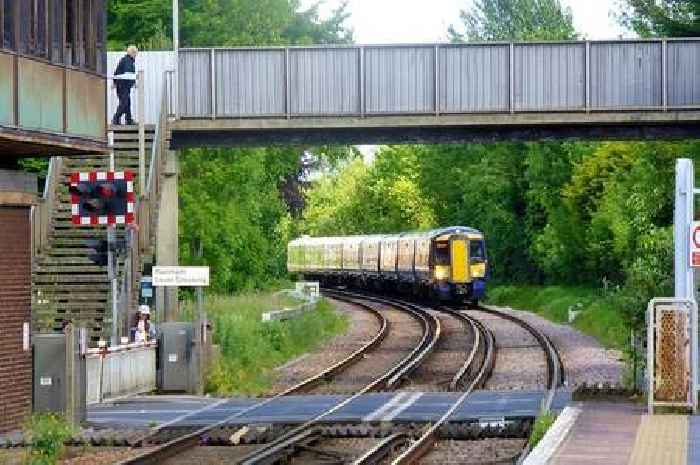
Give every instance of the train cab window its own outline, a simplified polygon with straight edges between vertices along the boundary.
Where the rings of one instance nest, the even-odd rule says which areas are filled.
[[[484,263],[486,256],[485,258],[484,242],[481,240],[470,240],[469,252],[470,260],[473,263]]]
[[[449,242],[445,241],[435,242],[434,259],[434,265],[439,266],[450,266],[449,247]]]

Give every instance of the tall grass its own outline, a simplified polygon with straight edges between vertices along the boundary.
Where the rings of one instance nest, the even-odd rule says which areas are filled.
[[[272,291],[231,296],[207,297],[206,308],[209,320],[213,323],[214,343],[220,345],[221,355],[208,372],[206,387],[207,392],[228,395],[259,395],[269,388],[274,378],[274,368],[297,356],[314,349],[331,337],[346,330],[348,325],[346,318],[337,312],[327,300],[320,300],[315,309],[297,318],[285,321],[261,322],[262,312],[293,306],[299,304],[288,297],[275,295]],[[187,303],[184,311],[191,314],[194,303]]]
[[[573,326],[586,334],[594,336],[603,346],[622,349],[628,344],[629,330],[625,323],[614,293],[606,295],[601,290],[585,287],[561,286],[498,285],[489,289],[487,301],[495,305],[507,305],[515,308],[534,312],[552,321],[562,323],[568,322],[568,309],[573,306],[582,311],[574,321]]]

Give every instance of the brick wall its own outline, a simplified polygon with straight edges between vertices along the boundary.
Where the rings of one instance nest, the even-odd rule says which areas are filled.
[[[31,321],[31,237],[29,207],[6,207],[0,206],[0,433],[20,428],[26,416],[31,411],[32,381],[32,360],[30,351],[23,351],[23,323]]]

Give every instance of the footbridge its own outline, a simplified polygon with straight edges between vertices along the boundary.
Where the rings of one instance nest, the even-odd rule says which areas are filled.
[[[172,63],[177,69],[166,86],[178,91],[169,96],[171,147],[258,145],[276,143],[400,143],[562,139],[568,138],[607,139],[660,139],[697,137],[700,132],[700,39],[661,39],[651,40],[415,45],[180,49]]]

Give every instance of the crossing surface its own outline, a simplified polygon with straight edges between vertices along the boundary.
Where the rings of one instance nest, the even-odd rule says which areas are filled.
[[[282,397],[259,407],[255,407],[263,399],[239,398],[224,399],[183,396],[144,396],[113,403],[92,406],[88,413],[88,422],[96,426],[109,427],[146,427],[154,424],[178,426],[203,426],[237,415],[241,415],[231,419],[230,424],[270,423],[298,423],[306,421],[347,398],[341,395],[302,395]],[[431,393],[399,392],[395,393],[373,393],[365,395],[328,417],[328,421],[337,422],[435,422],[459,397],[460,393]],[[453,417],[453,421],[493,421],[513,419],[532,418],[538,415],[544,394],[540,391],[475,391]],[[570,400],[570,392],[558,392],[554,402],[554,410],[561,410]]]

